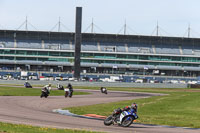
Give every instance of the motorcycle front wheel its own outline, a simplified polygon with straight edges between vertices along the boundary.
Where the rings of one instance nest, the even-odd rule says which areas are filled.
[[[40,97],[42,97],[40,98],[44,97],[44,93],[42,92]]]
[[[48,96],[48,94],[46,94],[45,97],[46,99]]]
[[[131,116],[125,116],[122,121],[121,124],[121,126],[125,127],[129,127],[133,122],[134,118]]]
[[[108,116],[104,121],[104,125],[108,126],[112,124],[113,122],[112,118],[114,118],[112,116]]]
[[[68,97],[68,92],[65,92],[65,98]]]

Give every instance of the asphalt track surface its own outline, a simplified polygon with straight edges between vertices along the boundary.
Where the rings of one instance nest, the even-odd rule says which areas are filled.
[[[161,126],[154,126],[139,124],[133,124],[127,128],[120,127],[116,125],[108,126],[104,126],[103,121],[99,120],[81,118],[63,115],[56,113],[52,112],[53,109],[68,107],[89,105],[103,103],[114,102],[124,100],[128,100],[141,98],[145,98],[153,96],[160,95],[160,94],[141,93],[119,92],[109,91],[107,95],[100,93],[100,91],[90,90],[79,90],[82,91],[91,92],[91,95],[76,95],[71,98],[64,98],[64,96],[50,96],[47,98],[41,98],[38,96],[0,96],[0,121],[5,122],[17,124],[26,124],[36,126],[40,126],[58,128],[82,129],[84,130],[95,131],[109,132],[118,133],[199,133],[200,130],[187,129],[181,128],[172,128]]]

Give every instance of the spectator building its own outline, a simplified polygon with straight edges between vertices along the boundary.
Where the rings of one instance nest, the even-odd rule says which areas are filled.
[[[200,76],[200,39],[196,38],[167,37],[155,36],[129,35],[104,34],[87,33],[82,33],[81,56],[81,72],[91,73],[126,74],[164,75],[169,76]],[[68,32],[56,32],[34,31],[0,30],[0,69],[18,70],[17,69],[28,71],[41,71],[72,72],[74,63],[74,38],[75,34]]]

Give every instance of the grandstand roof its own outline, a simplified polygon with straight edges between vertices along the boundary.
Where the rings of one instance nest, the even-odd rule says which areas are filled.
[[[82,33],[82,39],[83,41],[100,42],[124,42],[122,43],[134,42],[150,44],[154,43],[161,42],[165,44],[170,44],[174,43],[179,44],[196,44],[200,45],[200,38],[193,38],[175,37],[171,37],[157,36],[153,36],[133,35],[129,35],[109,34],[105,34],[87,33]],[[58,32],[38,31],[28,31],[10,30],[0,30],[0,38],[13,39],[13,38],[20,39],[40,40],[69,40],[74,41],[74,34],[76,33],[70,32]]]

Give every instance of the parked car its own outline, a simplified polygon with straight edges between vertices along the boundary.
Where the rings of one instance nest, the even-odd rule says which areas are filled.
[[[143,79],[137,79],[136,78],[135,83],[143,83]]]
[[[3,75],[2,79],[7,80],[12,79],[12,76],[10,75]]]

